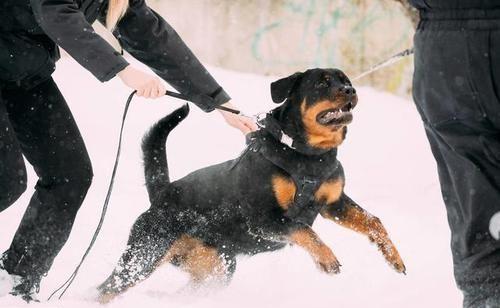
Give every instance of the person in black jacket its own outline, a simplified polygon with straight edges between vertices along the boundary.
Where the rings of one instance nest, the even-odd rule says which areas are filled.
[[[496,0],[410,0],[420,11],[421,20],[415,35],[415,67],[413,93],[417,108],[422,118],[432,151],[437,163],[440,182],[451,231],[451,244],[456,282],[464,295],[463,307],[500,307],[500,19],[500,2]]]
[[[20,281],[10,293],[21,296],[29,301],[38,290],[41,277],[48,272],[54,259],[68,238],[74,219],[91,183],[93,174],[90,160],[82,138],[68,106],[51,77],[55,64],[59,57],[58,46],[62,47],[77,61],[103,83],[117,76],[140,96],[154,98],[165,94],[165,89],[157,77],[137,70],[93,30],[91,24],[97,19],[111,29],[125,50],[152,69],[155,73],[180,92],[186,95],[204,111],[211,111],[218,105],[230,106],[230,97],[212,77],[169,24],[141,0],[10,0],[1,0],[0,5],[0,212],[7,208],[17,200],[26,189],[26,172],[23,156],[28,160],[39,177],[35,191],[10,247],[2,256],[0,266],[11,275],[20,276]],[[245,118],[222,112],[227,122],[245,133],[255,129],[255,124]]]

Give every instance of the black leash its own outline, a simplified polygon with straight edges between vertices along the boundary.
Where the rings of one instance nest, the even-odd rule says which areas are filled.
[[[165,95],[180,99],[187,101],[191,101],[191,100],[188,96],[175,92],[169,91],[167,90],[165,94]],[[242,115],[241,111],[230,108],[223,106],[215,106],[214,108],[224,111],[239,115]]]
[[[120,131],[118,147],[113,170],[105,201],[103,207],[100,219],[97,227],[90,244],[84,254],[80,262],[77,266],[74,271],[68,279],[56,290],[52,293],[48,299],[50,301],[53,296],[62,289],[61,293],[57,299],[61,299],[62,297],[71,285],[76,277],[80,268],[96,241],[102,227],[106,215],[111,194],[113,187],[118,165],[121,152],[123,131],[126,118],[129,108],[132,99],[136,92],[137,91],[133,91],[129,96],[125,105],[122,120]]]
[[[55,294],[62,290],[62,291],[58,298],[60,300],[74,281],[83,263],[89,254],[95,243],[103,225],[108,208],[109,202],[113,188],[121,152],[123,132],[126,119],[131,102],[137,91],[133,91],[129,96],[126,102],[123,114],[119,137],[119,141],[114,165],[111,178],[98,225],[94,233],[91,241],[83,256],[73,272],[67,280],[49,296],[48,301],[50,301]],[[166,91],[165,95],[184,100],[189,101],[191,100],[185,95],[170,91]],[[214,108],[218,109],[236,114],[241,114],[240,111],[230,108],[222,106],[217,106]]]

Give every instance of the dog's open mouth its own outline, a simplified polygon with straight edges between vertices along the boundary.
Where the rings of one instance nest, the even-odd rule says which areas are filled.
[[[337,109],[330,109],[320,112],[317,117],[317,122],[322,125],[326,126],[337,125],[343,125],[348,124],[352,122],[353,116],[351,111],[354,107],[353,102],[349,102],[342,107]]]

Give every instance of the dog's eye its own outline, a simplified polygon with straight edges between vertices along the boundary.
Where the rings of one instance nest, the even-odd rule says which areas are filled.
[[[342,74],[340,79],[343,84],[350,86],[352,86],[351,82],[350,81],[346,75]]]

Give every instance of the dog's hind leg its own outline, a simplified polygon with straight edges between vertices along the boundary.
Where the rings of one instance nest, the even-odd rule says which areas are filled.
[[[339,200],[333,203],[323,206],[320,212],[323,217],[331,220],[340,225],[360,233],[366,235],[370,241],[375,243],[384,256],[388,263],[398,272],[405,273],[406,269],[402,259],[394,245],[390,239],[387,232],[380,219],[372,215],[357,204],[346,195],[342,194]]]
[[[158,216],[148,211],[139,217],[134,225],[127,245],[127,249],[121,257],[116,267],[110,276],[98,287],[99,293],[99,302],[106,303],[110,301],[123,292],[149,277],[161,262],[174,240],[173,233],[168,234],[165,230],[158,227],[159,225],[164,226],[163,224],[154,223]]]
[[[187,235],[183,235],[173,243],[170,249],[165,256],[164,261],[172,263],[179,266],[191,276],[191,282],[194,286],[203,284],[209,281],[215,281],[226,285],[230,280],[235,270],[236,265],[236,261],[234,257],[221,254],[216,248],[208,246],[198,239]]]

